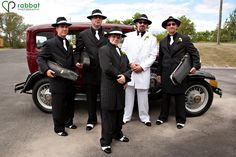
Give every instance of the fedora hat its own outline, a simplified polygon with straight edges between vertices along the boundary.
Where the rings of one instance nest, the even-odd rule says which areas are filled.
[[[165,30],[166,29],[167,23],[170,21],[174,21],[177,25],[178,27],[181,23],[181,21],[172,17],[173,16],[169,16],[169,18],[162,22],[162,26]]]
[[[147,21],[148,25],[152,24],[152,21],[149,20],[146,14],[141,14],[140,16],[133,21],[135,23],[139,21],[139,20],[143,20]]]
[[[88,19],[90,19],[94,17],[95,16],[100,16],[104,19],[108,18],[102,14],[101,10],[97,9],[96,9],[92,11],[91,15],[87,16]]]
[[[54,23],[50,26],[55,27],[57,27],[59,25],[64,24],[69,26],[73,24],[69,23],[68,23],[65,17],[59,17],[56,19],[56,23]]]
[[[108,33],[103,35],[106,37],[110,36],[108,35],[114,35],[112,34],[116,35],[119,35],[123,38],[127,36],[124,34],[123,35],[122,29],[116,26],[114,26],[107,32]]]

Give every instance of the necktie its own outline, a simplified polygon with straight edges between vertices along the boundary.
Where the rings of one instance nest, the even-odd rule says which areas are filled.
[[[66,50],[67,50],[66,41],[67,40],[63,39],[63,46],[65,49]]]
[[[170,36],[170,45],[172,45],[174,41],[173,36]]]
[[[96,32],[95,35],[95,37],[99,40],[100,40],[99,33],[98,35],[98,30],[94,31]]]
[[[120,51],[118,47],[116,47],[116,50],[119,55],[120,56],[121,56]]]

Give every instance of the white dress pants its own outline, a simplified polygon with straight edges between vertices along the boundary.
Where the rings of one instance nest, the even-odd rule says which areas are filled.
[[[148,94],[148,89],[136,89],[137,90],[138,108],[140,121],[145,123],[146,122],[150,122],[150,117],[148,113],[149,111]],[[135,90],[134,86],[127,86],[125,94],[125,110],[123,118],[123,122],[125,122],[130,121],[132,116],[134,104],[135,92]]]

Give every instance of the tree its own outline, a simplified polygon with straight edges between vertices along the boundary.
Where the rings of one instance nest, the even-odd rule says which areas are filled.
[[[165,30],[164,32],[153,35],[156,37],[157,41],[159,41],[166,37],[167,36],[167,32]]]
[[[133,25],[134,23],[133,24],[133,19],[127,19],[121,22],[124,24],[127,25]]]
[[[229,40],[227,41],[236,40],[236,28],[235,30],[236,26],[236,9],[235,9],[226,20],[223,28],[222,35],[224,38],[224,40]]]
[[[121,21],[116,19],[115,20],[111,20],[107,19],[106,22],[106,23],[117,24],[121,24]]]
[[[130,25],[134,25],[133,21],[135,21],[133,20],[139,17],[140,17],[141,14],[137,12],[136,12],[131,19],[127,19],[123,21],[117,20],[118,19],[110,20],[109,19],[105,22],[107,23],[120,24]]]
[[[206,31],[202,32],[197,32],[194,36],[194,40],[197,41],[214,41],[214,36],[216,39],[215,32],[216,31]]]
[[[4,36],[5,41],[5,45],[13,48],[17,48],[22,47],[25,41],[25,30],[31,25],[27,25],[23,23],[23,17],[13,12],[8,12],[10,13],[6,13],[0,14],[0,29],[2,29]]]
[[[181,24],[178,29],[178,31],[179,33],[191,36],[193,39],[196,32],[194,25],[194,23],[189,19],[185,17],[187,16],[182,16],[178,18],[181,22]]]

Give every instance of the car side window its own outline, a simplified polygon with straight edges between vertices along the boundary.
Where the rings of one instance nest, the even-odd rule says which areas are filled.
[[[40,32],[36,34],[36,47],[40,49],[45,41],[53,37],[54,35],[54,33],[52,32]]]
[[[66,37],[70,44],[73,48],[74,50],[76,47],[76,38],[78,31],[69,31],[68,35]]]

